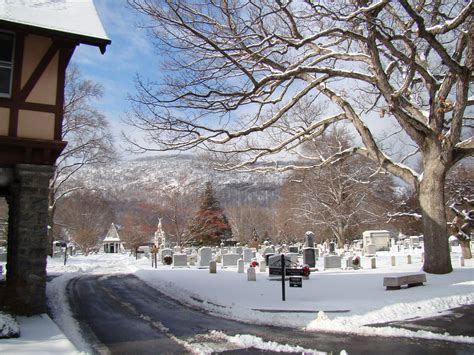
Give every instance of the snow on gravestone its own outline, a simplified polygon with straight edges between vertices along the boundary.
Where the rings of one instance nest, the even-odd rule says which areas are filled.
[[[167,256],[171,256],[171,258],[173,254],[173,250],[171,249],[166,248],[161,250],[161,261],[163,265],[164,263],[164,258]]]
[[[198,268],[207,268],[209,267],[209,263],[212,259],[212,252],[211,248],[207,247],[203,247],[198,250]]]
[[[312,248],[316,245],[314,245],[315,236],[313,232],[309,231],[308,230],[305,234],[305,246],[308,247]]]

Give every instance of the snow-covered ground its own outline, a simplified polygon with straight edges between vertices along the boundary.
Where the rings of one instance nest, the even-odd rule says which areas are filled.
[[[407,264],[406,252],[397,255],[397,267],[391,266],[389,252],[377,252],[377,269],[370,269],[368,258],[362,258],[362,270],[322,270],[322,265],[318,264],[319,271],[313,272],[308,280],[303,280],[303,288],[286,288],[286,302],[281,299],[281,282],[269,280],[268,273],[259,272],[257,267],[257,282],[247,281],[247,274],[238,274],[236,268],[218,268],[217,274],[210,274],[208,269],[188,268],[175,268],[159,265],[157,269],[151,267],[150,261],[145,258],[137,260],[127,255],[99,255],[70,257],[65,267],[61,258],[48,259],[48,275],[59,275],[48,283],[47,292],[49,305],[56,323],[80,351],[88,352],[88,347],[82,338],[77,325],[71,316],[65,297],[65,287],[69,279],[83,273],[105,274],[132,273],[160,291],[181,301],[225,317],[255,323],[263,323],[296,327],[317,331],[333,331],[372,335],[401,336],[439,339],[456,342],[474,343],[474,337],[430,333],[426,331],[413,331],[390,327],[370,328],[365,325],[435,315],[455,307],[474,303],[474,260],[466,260],[464,268],[459,265],[459,250],[454,249],[452,255],[454,271],[447,275],[427,275],[427,281],[424,286],[387,292],[383,286],[383,276],[400,273],[419,272],[421,268],[421,256],[419,250],[411,251],[413,264]],[[0,340],[0,353],[2,348],[6,340]],[[267,310],[283,310],[288,311],[274,313]]]

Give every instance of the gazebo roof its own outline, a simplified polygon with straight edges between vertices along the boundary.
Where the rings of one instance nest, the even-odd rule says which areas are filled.
[[[103,27],[94,5],[93,0],[34,0],[22,1],[0,0],[0,23],[8,24],[12,26],[30,29],[34,29],[40,33],[49,34],[53,33],[56,35],[74,40],[83,43],[98,46],[103,54],[107,45],[111,43]]]

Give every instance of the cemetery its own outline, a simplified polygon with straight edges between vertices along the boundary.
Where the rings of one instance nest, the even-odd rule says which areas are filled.
[[[53,304],[64,293],[65,283],[78,271],[92,273],[132,273],[160,291],[184,303],[224,317],[255,323],[273,324],[322,331],[337,331],[394,336],[420,336],[414,331],[399,332],[395,329],[364,327],[369,324],[386,322],[418,316],[424,316],[474,302],[474,288],[472,276],[474,268],[472,260],[468,260],[461,266],[460,247],[452,247],[452,256],[454,272],[448,275],[427,275],[420,271],[422,266],[423,249],[412,247],[399,249],[396,245],[389,251],[376,251],[374,255],[357,250],[356,246],[343,250],[329,244],[312,244],[311,234],[307,234],[299,244],[290,246],[264,243],[258,248],[231,246],[184,248],[178,253],[176,248],[166,248],[158,250],[158,268],[153,267],[151,257],[142,254],[138,260],[127,254],[101,254],[69,257],[68,266],[63,266],[59,258],[48,258],[48,274],[61,275],[48,284],[47,294]],[[285,278],[285,301],[282,300],[281,275],[271,275],[270,268],[281,267],[281,252],[285,255],[285,266],[296,269],[304,267],[303,261],[308,261],[307,248],[314,248],[314,266],[309,267],[310,273],[305,277],[287,274]],[[51,307],[60,319],[66,305],[58,302]],[[433,334],[429,337],[451,341],[460,338],[452,335]],[[248,263],[243,254],[247,249],[251,250],[252,257]],[[424,284],[418,287],[407,287],[411,282]],[[169,265],[163,261],[165,257],[172,257]],[[387,286],[395,286],[393,290],[387,290]]]

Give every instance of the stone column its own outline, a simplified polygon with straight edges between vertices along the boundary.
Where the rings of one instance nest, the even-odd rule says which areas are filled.
[[[9,306],[18,314],[32,315],[46,312],[46,298],[45,294],[46,282],[46,261],[48,249],[47,227],[48,221],[48,200],[49,182],[55,167],[34,165],[19,164],[14,167],[14,182],[10,185],[9,210],[8,252],[7,261],[7,290]]]

